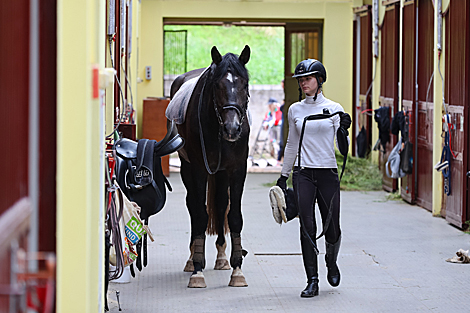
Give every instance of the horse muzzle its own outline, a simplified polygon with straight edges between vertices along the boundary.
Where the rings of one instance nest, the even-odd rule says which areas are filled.
[[[240,138],[241,132],[241,120],[239,116],[239,109],[226,109],[223,113],[223,135],[224,139],[230,142],[236,141]]]
[[[225,122],[224,124],[224,128],[223,135],[225,140],[232,142],[236,141],[239,139],[241,132],[241,125],[238,120],[237,116],[237,121],[233,120],[234,121]]]

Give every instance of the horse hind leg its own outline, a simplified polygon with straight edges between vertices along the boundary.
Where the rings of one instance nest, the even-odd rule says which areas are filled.
[[[233,268],[233,270],[229,284],[229,286],[236,287],[244,287],[248,286],[244,275],[241,269],[242,261],[243,257],[248,253],[242,249],[241,242],[241,237],[240,233],[233,233],[232,231],[231,235],[232,247],[232,251],[230,261],[230,263]]]
[[[217,256],[214,268],[216,270],[228,270],[231,268],[225,252],[227,246],[225,237],[228,227],[227,215],[229,210],[229,194],[227,173],[224,170],[216,174],[209,177],[208,182],[208,190],[207,197],[209,216],[209,220],[207,232],[210,234],[217,234],[218,236],[216,242]]]
[[[219,216],[218,221],[218,237],[216,241],[217,256],[214,268],[216,270],[230,270],[231,268],[227,256],[225,252],[226,251],[227,243],[225,239],[225,234],[228,228],[227,215],[229,210],[228,201],[228,196],[224,202],[223,200],[218,213]]]
[[[219,245],[216,241],[217,254],[217,258],[215,263],[214,270],[230,270],[231,268],[227,257],[225,252],[227,244],[225,241],[223,245]]]

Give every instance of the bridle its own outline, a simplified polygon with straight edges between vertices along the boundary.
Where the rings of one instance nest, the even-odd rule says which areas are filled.
[[[242,124],[246,116],[247,109],[241,108],[238,105],[234,104],[230,104],[228,105],[222,106],[222,110],[228,110],[232,109],[236,111],[238,116],[240,117],[241,116],[240,120],[240,124]],[[221,133],[223,125],[223,121],[217,105],[214,97],[214,109],[218,120],[219,126],[219,133]]]
[[[201,149],[203,154],[203,158],[206,169],[208,173],[212,175],[218,172],[220,168],[221,160],[221,143],[220,145],[224,125],[223,120],[218,108],[216,101],[215,93],[215,89],[213,87],[212,93],[212,97],[214,108],[215,113],[217,117],[219,126],[218,135],[218,160],[216,169],[213,171],[211,170],[207,160],[207,157],[202,128],[201,119],[201,111],[204,93],[207,79],[204,82],[200,95],[198,105],[198,116],[199,132],[201,145]],[[241,108],[237,105],[233,103],[229,103],[228,105],[222,106],[222,110],[235,110],[240,118],[240,125],[242,125],[246,117],[247,113],[247,109]],[[248,92],[247,103],[248,101],[249,94]],[[248,85],[245,87],[248,88]]]

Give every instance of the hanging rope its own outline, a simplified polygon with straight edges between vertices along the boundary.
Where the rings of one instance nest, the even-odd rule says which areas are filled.
[[[451,154],[451,150],[449,144],[450,136],[448,131],[445,132],[445,133],[443,150],[441,155],[441,159],[440,161],[442,165],[446,161],[448,165],[442,172],[444,179],[444,191],[447,196],[449,196],[451,192],[451,160],[450,156]]]

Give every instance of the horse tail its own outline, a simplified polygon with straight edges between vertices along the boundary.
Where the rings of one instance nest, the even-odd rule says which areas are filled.
[[[216,194],[216,189],[215,185],[216,183],[215,179],[215,175],[208,175],[207,203],[208,222],[206,232],[209,235],[218,235],[219,219],[219,215],[217,210],[215,198]],[[230,202],[225,210],[224,219],[224,235],[229,232],[228,220],[227,216],[230,206]],[[230,200],[229,190],[227,190],[228,196]]]

